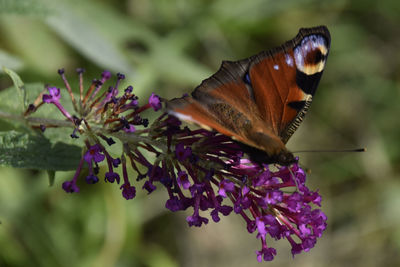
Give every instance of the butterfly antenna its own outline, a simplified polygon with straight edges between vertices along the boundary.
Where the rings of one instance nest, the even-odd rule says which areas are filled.
[[[336,153],[361,152],[365,152],[368,150],[365,148],[358,148],[356,149],[338,149],[320,150],[304,150],[294,151],[291,153],[305,153],[309,152],[316,153],[326,153],[324,152],[331,153]],[[303,169],[307,174],[311,174],[311,169],[304,166],[301,166]]]
[[[294,151],[291,153],[300,153],[311,152],[316,153],[314,152],[322,153],[320,152],[324,153],[326,152],[333,153],[339,153],[356,152],[365,152],[368,150],[365,148],[359,148],[355,149],[336,149],[318,150],[304,150]]]

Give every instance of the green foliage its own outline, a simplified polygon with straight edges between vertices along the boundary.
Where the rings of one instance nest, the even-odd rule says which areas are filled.
[[[62,171],[75,169],[79,161],[81,148],[79,146],[65,143],[65,140],[69,140],[72,138],[66,138],[65,130],[59,129],[52,131],[50,130],[48,135],[51,139],[48,139],[37,131],[36,133],[30,129],[22,115],[26,109],[28,98],[30,103],[43,91],[43,84],[28,84],[26,87],[20,77],[12,70],[4,68],[4,72],[9,75],[15,85],[0,92],[1,101],[0,108],[8,113],[0,113],[5,118],[14,122],[14,129],[3,132],[0,131],[0,165],[5,166],[10,166],[18,168],[28,168],[32,169],[54,171],[58,170]],[[58,112],[54,112],[54,106],[37,113],[44,118],[63,118]],[[49,175],[50,182],[54,179],[54,175]]]
[[[0,132],[0,165],[5,166],[10,166],[20,168],[26,168],[44,170],[74,170],[79,162],[81,147],[70,145],[59,142],[51,144],[49,140],[40,135],[35,136],[25,133],[20,133],[13,131],[7,132]]]
[[[46,7],[44,2],[40,0],[1,0],[0,3],[0,13],[4,14],[27,15],[35,15],[35,16],[48,14],[49,10]]]
[[[19,98],[19,102],[21,103],[20,107],[21,113],[25,111],[26,107],[26,92],[24,84],[19,76],[13,71],[4,67],[3,66],[3,71],[7,74],[9,75],[13,82],[17,92],[18,92]],[[8,99],[6,99],[6,101],[11,101]]]

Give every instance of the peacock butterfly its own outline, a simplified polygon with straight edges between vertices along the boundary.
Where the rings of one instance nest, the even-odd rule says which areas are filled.
[[[310,28],[301,28],[295,38],[278,47],[238,61],[223,61],[219,70],[213,75],[205,80],[193,91],[191,95],[173,99],[167,103],[168,112],[182,120],[195,123],[208,130],[215,130],[236,140],[255,162],[262,163],[277,163],[281,165],[289,165],[297,161],[285,145],[302,121],[310,106],[325,66],[330,46],[330,33],[325,26]]]

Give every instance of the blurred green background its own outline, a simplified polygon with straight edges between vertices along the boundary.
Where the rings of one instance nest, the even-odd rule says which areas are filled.
[[[85,76],[88,82],[104,69],[124,73],[140,97],[147,98],[153,91],[167,99],[190,91],[199,83],[217,70],[222,60],[238,60],[278,45],[295,36],[299,28],[325,24],[331,30],[332,42],[328,63],[311,109],[304,122],[288,144],[290,150],[368,147],[366,153],[317,153],[299,154],[303,166],[313,171],[308,177],[309,188],[318,189],[323,198],[322,207],[328,218],[328,228],[313,250],[292,258],[288,241],[268,242],[279,251],[274,261],[262,265],[275,266],[400,266],[400,62],[400,1],[344,0],[335,1],[303,0],[281,1],[203,0],[199,1],[165,0],[152,1],[138,0],[113,1],[109,0],[0,0],[0,65],[16,70],[25,83],[40,82],[62,86],[56,70],[63,66],[72,84],[76,84],[75,67],[87,68]],[[0,167],[0,266],[259,266],[254,253],[261,246],[255,236],[247,233],[244,221],[236,215],[224,217],[220,223],[209,223],[205,228],[189,228],[185,222],[186,212],[174,214],[163,208],[168,195],[160,189],[149,196],[140,191],[135,200],[123,200],[117,185],[101,185],[81,187],[81,193],[70,195],[61,190],[61,183],[72,176],[73,172],[57,172],[55,186],[49,188],[46,172]],[[0,73],[0,90],[12,86],[11,79]]]

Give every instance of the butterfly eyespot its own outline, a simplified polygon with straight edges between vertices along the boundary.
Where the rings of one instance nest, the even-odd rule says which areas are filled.
[[[311,57],[311,59],[309,60],[306,61],[314,64],[317,64],[323,60],[324,58],[322,54],[321,50],[318,49],[312,56],[310,52],[309,54]]]
[[[312,75],[322,71],[325,65],[325,59],[328,53],[327,42],[323,36],[319,35],[312,35],[304,37],[300,45],[295,48],[294,51],[296,66],[300,71],[308,75]]]

